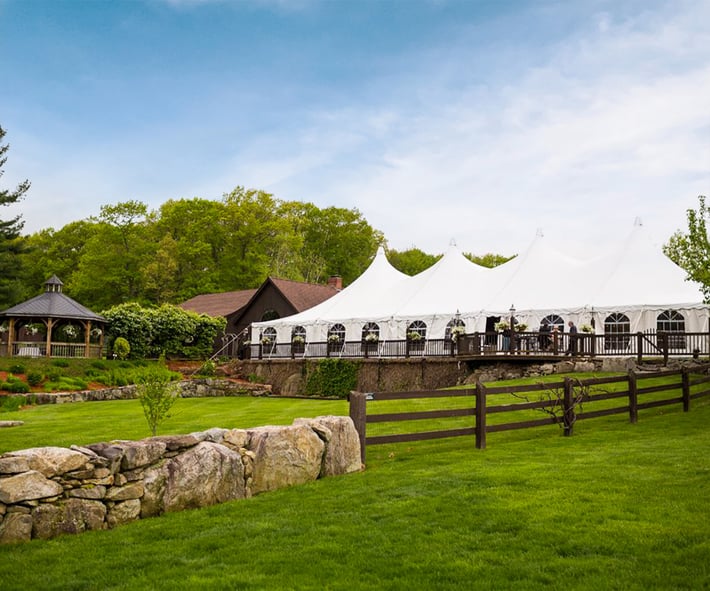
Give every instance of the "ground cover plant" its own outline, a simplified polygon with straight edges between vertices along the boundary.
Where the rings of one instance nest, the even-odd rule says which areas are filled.
[[[706,508],[710,484],[709,430],[710,404],[706,399],[695,401],[688,414],[676,406],[641,411],[639,423],[631,426],[624,414],[577,423],[574,437],[563,437],[556,426],[491,434],[487,450],[475,450],[473,437],[371,447],[366,471],[262,495],[252,499],[138,522],[112,530],[0,548],[0,579],[3,589],[405,589],[701,589],[710,587],[710,515]],[[293,417],[347,412],[345,401],[234,398],[177,401],[172,433],[216,426],[246,426],[289,423]],[[15,414],[40,433],[56,421],[62,425],[46,436],[47,444],[69,434],[89,442],[146,430],[137,400],[30,408]],[[95,432],[85,433],[93,414]]]
[[[136,383],[142,374],[151,368],[164,366],[163,361],[131,360],[71,359],[23,358],[19,360],[7,360],[0,364],[0,397],[3,392],[10,393],[45,392],[65,392],[127,385]],[[180,373],[172,372],[171,379],[177,379],[181,377]]]

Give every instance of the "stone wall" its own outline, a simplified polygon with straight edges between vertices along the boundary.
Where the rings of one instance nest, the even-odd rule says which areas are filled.
[[[407,359],[353,359],[351,362],[359,364],[357,391],[386,391],[441,388],[457,384],[465,378],[469,371],[466,365],[452,358],[411,358]],[[245,376],[254,376],[256,380],[269,384],[275,395],[295,395],[304,393],[307,377],[310,371],[316,367],[318,360],[246,360],[237,362],[232,373]]]
[[[184,398],[201,397],[256,396],[264,396],[271,393],[271,386],[263,384],[254,384],[219,378],[199,378],[179,382],[180,396]],[[137,385],[132,385],[117,387],[113,387],[97,390],[86,390],[70,392],[37,393],[22,395],[34,404],[57,404],[75,402],[98,401],[133,399],[137,398]]]
[[[0,456],[0,543],[22,542],[35,538],[48,539],[61,534],[112,528],[125,523],[166,513],[216,504],[314,480],[320,477],[350,473],[361,469],[359,438],[350,417],[323,416],[312,419],[296,419],[291,426],[267,426],[244,430],[215,428],[186,435],[152,437],[139,441],[117,441],[67,448],[45,447],[9,452]]]

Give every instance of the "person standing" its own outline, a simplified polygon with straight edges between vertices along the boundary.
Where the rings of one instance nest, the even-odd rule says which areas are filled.
[[[566,355],[576,356],[577,352],[578,342],[578,330],[574,322],[570,320],[568,323],[569,331],[569,341]]]

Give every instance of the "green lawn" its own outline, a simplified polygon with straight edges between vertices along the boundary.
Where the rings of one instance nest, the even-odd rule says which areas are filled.
[[[558,426],[489,434],[487,450],[475,450],[473,437],[369,447],[366,471],[209,508],[154,518],[112,530],[0,547],[0,589],[386,589],[710,589],[710,399],[695,401],[687,414],[678,405],[642,411],[635,426],[623,415],[578,422],[574,437],[562,437]],[[22,417],[26,426],[0,431],[2,450],[36,445],[80,443],[147,436],[147,427],[137,401],[50,406],[0,415],[2,419]],[[253,398],[179,400],[174,414],[159,433],[187,432],[214,426],[235,427],[290,423],[294,417],[347,412],[347,402]]]

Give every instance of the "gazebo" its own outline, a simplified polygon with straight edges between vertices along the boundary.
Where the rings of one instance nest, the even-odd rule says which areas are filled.
[[[45,292],[24,302],[0,312],[0,356],[11,357],[63,357],[98,358],[102,356],[104,344],[104,331],[107,320],[62,293],[63,282],[54,274],[45,283]]]

